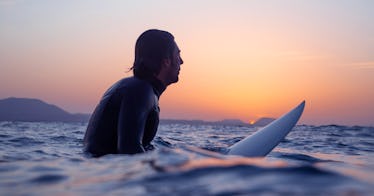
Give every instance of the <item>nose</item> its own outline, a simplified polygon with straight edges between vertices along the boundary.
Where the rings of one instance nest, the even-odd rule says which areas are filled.
[[[180,57],[179,56],[180,62],[180,64],[183,64],[184,62],[182,58]]]

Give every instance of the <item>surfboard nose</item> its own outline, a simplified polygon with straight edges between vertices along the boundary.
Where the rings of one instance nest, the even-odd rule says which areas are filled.
[[[305,104],[305,100],[300,103],[300,104],[290,111],[272,122],[266,126],[257,131],[253,134],[236,143],[229,148],[228,155],[237,155],[249,157],[258,157],[265,156],[282,141],[285,137],[292,129],[296,124],[301,116],[304,110]]]

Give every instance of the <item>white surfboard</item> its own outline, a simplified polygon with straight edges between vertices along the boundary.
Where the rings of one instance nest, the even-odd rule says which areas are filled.
[[[275,120],[266,126],[257,131],[253,134],[236,143],[229,148],[228,155],[237,155],[249,157],[258,157],[265,156],[275,147],[279,144],[292,129],[296,124],[303,112],[305,104],[305,100],[295,108],[289,112],[285,114],[276,120]]]

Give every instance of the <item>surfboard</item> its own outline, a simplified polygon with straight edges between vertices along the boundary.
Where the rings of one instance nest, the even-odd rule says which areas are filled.
[[[301,116],[303,112],[305,105],[305,100],[296,107],[290,111],[259,130],[247,137],[229,147],[228,155],[236,155],[248,157],[260,157],[265,156],[283,140],[296,124]]]

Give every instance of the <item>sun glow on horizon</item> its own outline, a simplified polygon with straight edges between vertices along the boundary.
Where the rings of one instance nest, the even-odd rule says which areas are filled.
[[[181,66],[180,81],[168,87],[160,99],[161,118],[216,120],[237,118],[245,122],[250,122],[261,117],[278,117],[292,108],[302,101],[306,99],[306,108],[300,122],[307,124],[352,124],[374,125],[374,103],[374,93],[371,89],[374,84],[374,61],[372,53],[374,49],[374,23],[372,23],[374,2],[368,1],[363,2],[345,1],[341,3],[318,0],[313,2],[277,1],[264,2],[260,1],[241,1],[229,2],[221,0],[168,2],[155,0],[145,1],[140,0],[135,2],[122,1],[105,3],[98,1],[61,2],[45,1],[41,2],[17,1],[0,5],[0,25],[3,29],[0,33],[0,90],[0,98],[5,98],[10,96],[39,98],[62,107],[71,112],[92,112],[105,90],[120,78],[133,75],[126,71],[132,66],[135,41],[142,31],[152,28],[168,30],[175,36],[185,63]]]

